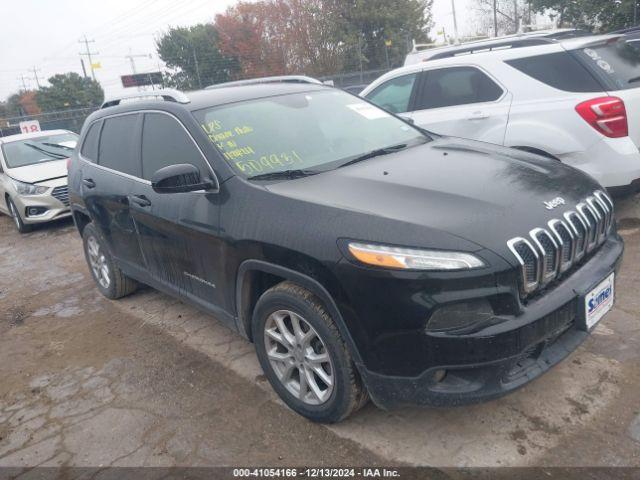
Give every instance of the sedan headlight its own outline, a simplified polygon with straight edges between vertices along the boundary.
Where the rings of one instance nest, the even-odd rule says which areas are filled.
[[[413,249],[358,243],[349,243],[348,247],[350,252],[356,259],[365,264],[385,268],[409,270],[466,270],[485,266],[484,262],[473,254],[448,251]]]
[[[37,195],[44,194],[48,189],[48,187],[35,185],[27,183],[22,182],[12,179],[12,181],[19,195]]]

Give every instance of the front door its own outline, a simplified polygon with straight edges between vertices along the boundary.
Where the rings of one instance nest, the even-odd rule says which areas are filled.
[[[198,167],[203,178],[211,177],[212,171],[200,150],[179,120],[170,114],[155,112],[145,113],[142,134],[142,177],[145,182],[137,182],[130,196],[132,213],[148,270],[153,278],[167,287],[215,311],[220,305],[222,300],[219,282],[221,269],[218,194],[199,192],[160,194],[153,191],[150,181],[157,170],[170,165],[188,163]]]
[[[483,71],[476,67],[468,66],[457,66],[423,71],[414,96],[411,117],[416,125],[438,134],[473,139],[503,145],[511,103],[511,94],[508,93]]]

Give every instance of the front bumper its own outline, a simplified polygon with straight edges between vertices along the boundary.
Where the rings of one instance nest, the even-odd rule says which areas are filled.
[[[49,190],[45,194],[39,195],[21,195],[15,194],[11,197],[21,215],[22,221],[26,224],[35,224],[48,222],[59,219],[70,217],[71,213],[68,200],[68,192],[66,195],[66,178],[48,182],[44,185],[49,186]],[[35,215],[29,212],[35,208],[43,212]],[[55,190],[57,196],[53,196]],[[55,189],[62,189],[62,191]]]
[[[384,409],[406,405],[455,406],[493,399],[515,390],[548,370],[573,352],[589,335],[578,326],[580,299],[598,283],[613,271],[617,271],[622,260],[623,242],[616,234],[610,236],[594,256],[578,270],[544,295],[528,303],[521,315],[514,316],[501,323],[469,335],[445,335],[429,338],[429,344],[435,352],[424,352],[425,357],[438,360],[417,376],[390,375],[359,368],[373,402]]]

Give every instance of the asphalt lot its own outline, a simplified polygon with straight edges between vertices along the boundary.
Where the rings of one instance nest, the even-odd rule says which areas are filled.
[[[70,221],[49,225],[20,237],[8,217],[0,216],[0,466],[46,466],[309,465],[553,466],[640,466],[640,270],[640,196],[617,202],[619,228],[626,241],[625,261],[617,282],[617,305],[580,349],[546,375],[506,398],[477,406],[442,409],[403,409],[386,413],[370,405],[340,425],[322,426],[310,423],[288,410],[277,398],[263,376],[251,345],[208,315],[148,288],[116,303],[103,298],[94,287],[82,253],[81,242]]]

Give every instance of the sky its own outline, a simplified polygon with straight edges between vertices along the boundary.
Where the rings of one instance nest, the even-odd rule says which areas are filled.
[[[91,51],[96,53],[93,61],[102,65],[94,71],[108,98],[123,92],[119,75],[132,73],[131,61],[126,55],[134,55],[136,72],[157,70],[160,63],[155,51],[155,38],[172,27],[212,21],[217,13],[223,12],[238,0],[111,0],[107,1],[87,0],[23,0],[19,2],[4,1],[2,6],[0,36],[0,99],[4,99],[22,88],[23,80],[27,88],[37,88],[36,75],[43,86],[47,84],[46,79],[56,73],[75,71],[82,74],[79,52],[86,51],[85,45],[79,42],[86,34]],[[451,0],[434,0],[434,32],[444,26],[448,34],[453,32]],[[472,0],[455,0],[459,27],[462,32],[468,29],[468,6]],[[87,70],[90,65],[84,56]]]

